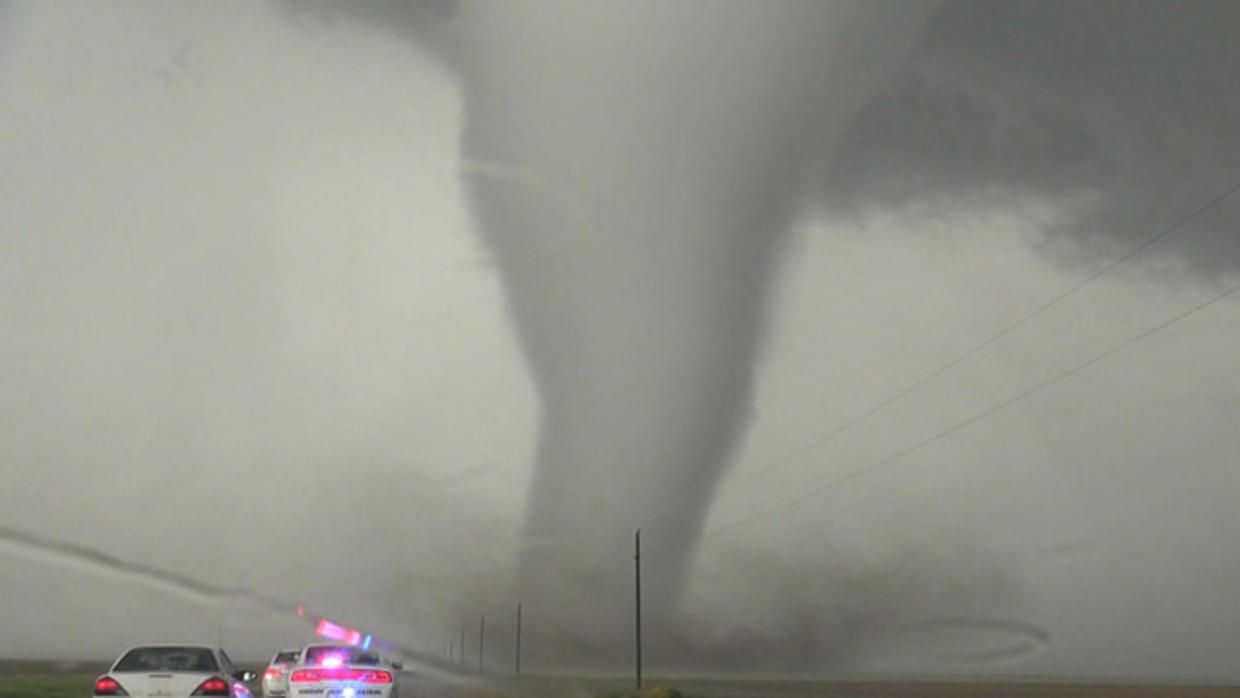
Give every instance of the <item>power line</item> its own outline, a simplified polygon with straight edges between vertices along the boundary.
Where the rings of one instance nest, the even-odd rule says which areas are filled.
[[[1026,314],[947,363],[857,416],[852,418],[825,435],[814,440],[756,472],[740,477],[724,487],[725,492],[743,483],[777,470],[829,442],[842,433],[863,422],[954,368],[1004,337],[1023,326],[1132,258],[1150,246],[1186,225],[1199,216],[1240,191],[1240,182],[1223,193],[1208,201],[1167,228],[1149,238],[1068,289]]]
[[[1240,290],[1239,283],[1208,299],[1122,342],[1111,347],[1039,384],[1025,390],[1010,398],[948,428],[840,478],[805,492],[776,506],[708,532],[702,538],[710,538],[727,531],[745,526],[794,506],[901,459],[906,456],[983,420],[1043,390],[1048,387],[1089,367],[1125,348],[1134,345],[1176,323],[1218,302]]]

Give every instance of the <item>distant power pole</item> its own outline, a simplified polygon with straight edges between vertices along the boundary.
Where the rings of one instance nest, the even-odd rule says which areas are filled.
[[[521,642],[522,620],[522,604],[518,601],[516,612],[516,634],[515,657],[515,675],[520,677],[521,665]]]
[[[483,614],[480,619],[479,643],[478,666],[478,671],[480,675],[484,670],[484,654],[485,632],[485,614]]]
[[[636,669],[636,688],[640,691],[642,684],[642,647],[641,624],[641,546],[640,529],[636,529],[635,538],[635,647]]]
[[[466,632],[463,627],[460,632],[459,643],[459,663],[463,668],[465,664],[465,650]]]

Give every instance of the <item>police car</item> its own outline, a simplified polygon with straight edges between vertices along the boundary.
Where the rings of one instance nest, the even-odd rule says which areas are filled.
[[[379,653],[355,646],[343,644],[314,644],[303,647],[298,663],[289,669],[287,698],[397,698],[398,694],[396,682],[399,666],[385,663]]]

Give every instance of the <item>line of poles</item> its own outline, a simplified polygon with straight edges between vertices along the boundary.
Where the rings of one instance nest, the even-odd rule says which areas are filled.
[[[467,633],[466,628],[461,628],[457,642],[447,644],[447,656],[449,661],[455,661],[459,666],[464,667],[466,662],[466,647]],[[482,614],[479,620],[478,638],[477,669],[478,673],[484,673],[485,665],[486,615]],[[514,664],[514,673],[519,676],[521,672],[522,603],[518,603],[516,609],[516,648]]]
[[[637,528],[634,539],[634,570],[635,654],[635,683],[638,690],[642,688],[642,621],[641,598],[641,530]],[[514,675],[521,676],[522,624],[523,604],[519,601],[516,605],[516,625],[514,661]],[[466,646],[467,632],[465,628],[461,628],[454,652],[454,643],[449,643],[447,647],[447,655],[450,662],[454,660],[463,668],[466,664]],[[486,617],[483,613],[479,619],[477,665],[477,672],[481,674],[485,673],[485,651]]]

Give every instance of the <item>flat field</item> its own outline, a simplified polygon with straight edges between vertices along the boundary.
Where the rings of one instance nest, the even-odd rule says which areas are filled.
[[[1240,686],[1087,682],[1083,683],[1042,681],[924,681],[902,680],[833,681],[781,680],[652,679],[641,693],[634,693],[629,682],[580,678],[524,678],[517,680],[498,677],[483,687],[432,685],[424,678],[408,674],[401,679],[402,691],[417,695],[438,694],[460,698],[493,698],[497,696],[518,696],[525,698],[589,697],[594,698],[688,698],[1240,698]],[[93,680],[107,668],[105,662],[0,661],[0,698],[84,698],[90,695]],[[257,682],[250,685],[256,696],[261,695]]]

